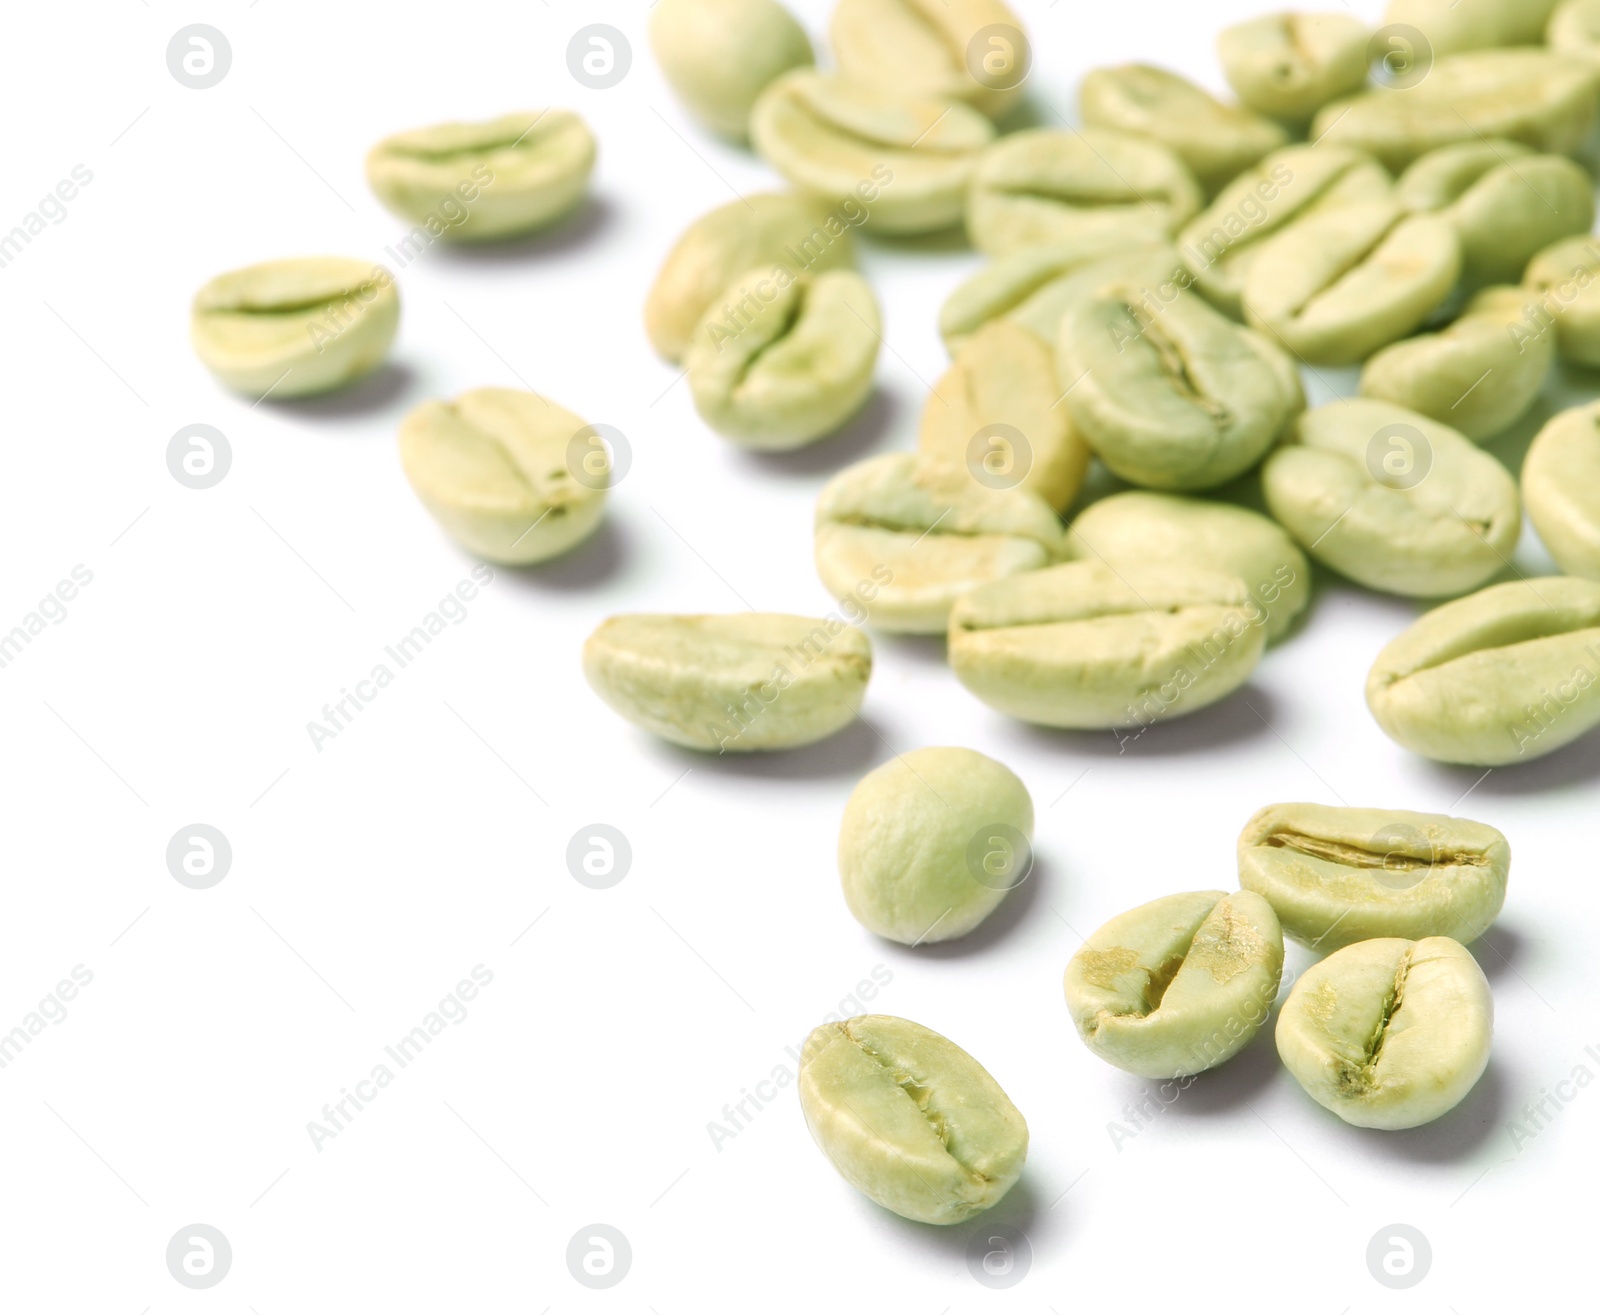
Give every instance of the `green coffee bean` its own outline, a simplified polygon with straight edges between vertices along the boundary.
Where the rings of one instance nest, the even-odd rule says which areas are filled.
[[[1013,772],[989,757],[966,748],[927,748],[903,755],[868,774],[855,788],[845,809],[838,845],[838,860],[845,900],[858,922],[876,935],[911,946],[957,939],[979,926],[1029,874],[1034,811],[1028,791]]]
[[[1007,135],[982,153],[967,202],[967,231],[974,245],[993,256],[1042,244],[1079,244],[1114,235],[1125,244],[1164,241],[1199,210],[1202,198],[1196,180],[1181,160],[1162,144],[1132,133],[1090,128],[1083,130],[1034,129]]]
[[[1529,517],[1550,554],[1566,574],[1600,581],[1600,402],[1562,412],[1543,428],[1528,451],[1522,471],[1522,490]]]
[[[693,115],[711,130],[736,141],[746,140],[750,110],[768,83],[789,70],[815,63],[810,38],[788,10],[774,0],[660,0],[649,18],[650,43],[669,85]]]
[[[1099,232],[1068,243],[1024,248],[1002,255],[955,289],[940,312],[940,329],[948,349],[953,356],[966,338],[991,320],[1004,319],[1028,329],[1053,350],[1066,309],[1083,297],[1111,284],[1128,283],[1171,291],[1163,285],[1181,286],[1186,276],[1176,249],[1165,242],[1127,247],[1119,235]]]
[[[1557,53],[1600,63],[1600,0],[1565,0],[1551,17],[1546,34],[1547,43]]]
[[[1185,1077],[1214,1068],[1245,1047],[1267,1019],[1280,985],[1284,946],[1278,920],[1267,901],[1250,892],[1203,891],[1164,897],[1116,917],[1093,933],[1068,963],[1064,983],[1068,1007],[1081,1038],[1101,1059],[1138,1076],[1154,1079]]]
[[[1352,365],[1417,329],[1454,289],[1461,270],[1461,248],[1452,223],[1437,216],[1407,214],[1396,201],[1356,202],[1300,219],[1269,238],[1249,265],[1242,304],[1247,322],[1310,364]]]
[[[200,360],[225,385],[249,396],[285,399],[331,391],[373,371],[384,361],[398,327],[400,304],[393,277],[385,268],[355,260],[326,257],[279,260],[217,275],[197,292],[191,309],[191,341]]]
[[[1352,15],[1333,13],[1312,14],[1283,12],[1244,21],[1224,29],[1218,37],[1218,51],[1226,78],[1241,102],[1252,111],[1292,124],[1304,125],[1328,101],[1359,91],[1367,83],[1369,30]]]
[[[1383,731],[1406,749],[1442,762],[1491,767],[1531,760],[1559,749],[1600,724],[1600,583],[1563,576],[1500,584],[1431,610],[1383,649],[1367,676],[1366,702]]]
[[[1496,287],[1482,291],[1447,329],[1394,343],[1370,358],[1362,372],[1360,390],[1363,396],[1389,401],[1449,425],[1474,442],[1481,442],[1501,433],[1528,411],[1539,395],[1555,359],[1555,335],[1530,333],[1525,328],[1538,311],[1539,294],[1522,287]]]
[[[744,446],[766,450],[790,450],[835,431],[859,409],[871,391],[881,336],[881,317],[871,288],[861,276],[846,269],[791,277],[786,270],[759,267],[739,278],[707,313],[684,360],[696,409],[712,428]]]
[[[1137,563],[1115,570],[1100,561],[1082,561],[1021,575],[976,589],[957,602],[950,614],[948,658],[962,684],[989,706],[1031,723],[1075,729],[1147,728],[1159,720],[1196,711],[1232,693],[1248,680],[1264,651],[1266,615],[1252,601],[1248,585],[1234,576],[1177,562]]]
[[[849,232],[866,218],[860,205],[846,205],[833,212],[816,199],[764,192],[737,200],[703,215],[683,233],[660,269],[645,306],[646,330],[656,351],[668,361],[678,362],[687,350],[703,317],[735,279],[762,264],[794,274],[804,271],[814,274],[854,267],[853,243]]]
[[[1511,857],[1510,847],[1501,832],[1479,823],[1433,814],[1300,803],[1272,805],[1259,811],[1244,828],[1237,845],[1240,885],[1269,901],[1289,936],[1323,953],[1372,938],[1448,936],[1467,944],[1487,930],[1503,906]]]
[[[1208,195],[1215,195],[1223,186],[1271,152],[1287,144],[1287,135],[1281,126],[1238,107],[1223,104],[1201,88],[1177,74],[1150,65],[1133,64],[1094,70],[1084,78],[1080,88],[1080,109],[1085,125],[1147,136],[1168,146],[1188,167]]]
[[[815,514],[815,562],[822,581],[835,596],[859,598],[873,625],[885,630],[912,633],[944,633],[954,601],[978,585],[1059,562],[1066,554],[1066,538],[1057,516],[1039,495],[1023,488],[986,488],[966,469],[905,452],[872,458],[845,469],[828,482],[820,495]]]
[[[534,393],[486,387],[468,392],[451,401],[429,401],[411,411],[401,424],[399,439],[402,464],[415,492],[442,527],[472,553],[498,563],[523,566],[563,554],[591,535],[600,525],[612,468],[602,445],[585,441],[593,431],[579,416]]]
[[[1080,300],[1063,319],[1057,346],[1057,370],[1073,422],[1106,465],[1125,480],[1155,489],[1190,490],[1214,487],[1255,466],[1305,403],[1296,366],[1275,344],[1221,316],[1196,294],[1173,287],[1170,297],[1121,284]]]
[[[1276,1029],[1276,1046],[1286,1067],[1312,1098],[1353,1126],[1392,1130],[1416,1127],[1441,1117],[1464,1099],[1488,1065],[1494,1009],[1488,984],[1472,955],[1451,938],[1436,936],[1414,941],[1397,938],[1366,940],[1342,949],[1306,970],[1281,1009]]]
[[[799,1084],[800,1105],[813,1139],[843,1178],[872,1201],[908,1219],[935,1224],[959,1223],[996,1204],[1019,1179],[1027,1155],[1027,1122],[992,1076],[967,1052],[934,1031],[902,1018],[867,1014],[818,1027],[807,1038],[800,1057]]]
[[[1437,597],[1477,588],[1505,567],[1520,535],[1521,517],[1516,483],[1502,465],[1454,430],[1391,403],[1351,398],[1308,412],[1297,421],[1289,444],[1276,451],[1263,466],[1262,487],[1270,512],[1314,558],[1369,588],[1414,597]]]
[[[1031,64],[1031,49],[1020,18],[1001,0],[838,0],[830,27],[830,38],[841,72],[854,80],[871,83],[900,94],[963,100],[992,117],[1002,114],[1017,100]]]
[[[1210,206],[1181,231],[1178,243],[1199,290],[1220,309],[1237,319],[1243,319],[1243,287],[1251,264],[1267,239],[1298,218],[1319,214],[1351,202],[1388,199],[1393,190],[1393,180],[1385,169],[1362,151],[1322,146],[1291,146],[1271,154],[1228,184]]]
[[[936,232],[961,222],[967,190],[981,152],[994,139],[995,129],[983,115],[959,102],[930,98],[909,98],[803,68],[781,77],[763,92],[751,114],[750,131],[755,150],[794,185],[834,206],[878,188],[869,221],[875,231],[891,234]]]
[[[995,319],[966,339],[924,406],[918,448],[927,457],[952,465],[964,465],[978,483],[991,488],[1025,488],[1038,494],[1055,510],[1064,511],[1077,497],[1089,468],[1090,450],[1061,404],[1053,353],[1037,336],[1013,322]]]
[[[1384,87],[1329,104],[1316,116],[1310,133],[1314,142],[1363,148],[1396,173],[1431,151],[1450,144],[1489,138],[1511,138],[1545,152],[1571,154],[1585,138],[1595,114],[1600,68],[1570,57],[1535,49],[1484,50],[1439,57],[1419,80],[1400,87]]]
[[[372,148],[365,165],[370,188],[391,211],[425,228],[430,235],[454,241],[487,241],[541,229],[572,210],[584,197],[597,154],[593,133],[578,115],[565,110],[542,110],[507,115],[485,122],[444,124],[391,136]]]
[[[1069,537],[1076,559],[1103,562],[1118,572],[1138,563],[1178,562],[1235,575],[1244,582],[1264,615],[1267,641],[1281,637],[1310,601],[1311,571],[1304,555],[1279,524],[1243,507],[1199,499],[1136,490],[1113,495],[1092,504],[1070,525]]]
[[[1437,55],[1496,47],[1538,44],[1558,0],[1390,0],[1384,18],[1385,25],[1404,25],[1420,30],[1429,51]]]
[[[583,668],[590,687],[619,715],[668,741],[691,748],[724,752],[751,752],[804,746],[833,734],[855,721],[872,670],[871,646],[864,632],[837,619],[749,612],[735,615],[622,615],[605,620],[583,645]]]
[[[1528,286],[1543,294],[1543,302],[1516,334],[1519,345],[1527,346],[1554,328],[1560,354],[1569,362],[1591,368],[1600,368],[1600,244],[1594,237],[1573,237],[1552,245],[1533,259],[1524,278]]]
[[[1595,216],[1594,182],[1582,168],[1563,156],[1538,155],[1513,142],[1480,142],[1444,147],[1419,159],[1398,181],[1398,198],[1411,212],[1440,212],[1454,224],[1463,249],[1463,278],[1473,285],[1520,281],[1530,260],[1548,245],[1565,236],[1588,233]]]

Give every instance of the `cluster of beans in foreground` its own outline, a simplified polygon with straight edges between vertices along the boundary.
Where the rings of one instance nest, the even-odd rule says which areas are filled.
[[[955,678],[992,708],[1029,723],[1130,736],[1228,697],[1293,633],[1311,598],[1311,560],[1360,586],[1432,606],[1374,658],[1365,689],[1372,716],[1398,745],[1441,762],[1500,767],[1548,754],[1600,726],[1600,402],[1558,415],[1537,435],[1518,479],[1485,448],[1530,413],[1557,363],[1600,367],[1600,253],[1592,178],[1573,159],[1600,107],[1600,0],[1394,0],[1377,33],[1345,13],[1267,15],[1223,31],[1217,49],[1236,104],[1148,64],[1091,70],[1079,85],[1079,126],[1017,127],[1032,51],[1020,20],[1001,0],[838,0],[824,69],[802,27],[774,0],[659,0],[649,24],[661,71],[704,129],[754,150],[783,185],[704,214],[669,251],[644,304],[649,343],[683,373],[707,427],[748,449],[791,450],[835,434],[867,403],[882,340],[883,309],[856,265],[856,243],[960,231],[989,263],[948,294],[937,324],[952,361],[927,400],[916,449],[860,461],[829,481],[815,509],[814,563],[840,610],[828,616],[630,614],[603,621],[583,649],[586,678],[617,713],[671,742],[718,753],[781,750],[822,740],[856,719],[873,666],[865,630],[945,635]],[[1281,1060],[1314,1100],[1356,1126],[1408,1129],[1451,1111],[1485,1070],[1493,1025],[1489,988],[1467,945],[1488,929],[1504,903],[1511,851],[1492,827],[1433,814],[1287,803],[1258,811],[1238,839],[1239,890],[1177,893],[1114,917],[1085,941],[1065,971],[1068,1011],[1087,1048],[1146,1078],[1190,1079],[1237,1054],[1269,1019],[1282,985],[1285,935],[1325,955],[1293,984],[1274,1025]],[[912,1219],[953,1224],[996,1203],[1021,1174],[1029,1138],[1023,1117],[983,1066],[952,1042],[908,1020],[872,1015],[818,1027],[804,1047],[799,1090],[807,1125],[842,1176],[875,1201]],[[912,946],[969,934],[1028,873],[1034,808],[1025,785],[1006,767],[968,748],[922,748],[871,772],[850,796],[838,844],[844,903],[875,934]],[[567,553],[600,525],[612,469],[599,431],[548,398],[488,387],[417,408],[401,426],[401,459],[416,493],[449,535],[486,560],[522,566]],[[382,362],[399,321],[393,276],[356,260],[312,259],[265,264],[215,278],[194,301],[195,350],[225,384],[254,396],[296,396],[342,387]],[[383,203],[439,238],[482,242],[531,232],[570,213],[585,193],[596,144],[577,115],[549,110],[401,133],[372,149],[368,179]],[[1525,511],[1564,576],[1505,583]],[[1361,396],[1308,410],[1303,378],[1359,365]]]

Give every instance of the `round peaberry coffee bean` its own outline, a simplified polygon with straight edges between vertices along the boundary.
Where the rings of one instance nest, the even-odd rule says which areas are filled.
[[[967,201],[967,231],[974,245],[991,256],[1045,244],[1080,244],[1111,237],[1124,243],[1165,241],[1199,210],[1202,200],[1198,184],[1185,164],[1163,144],[1129,132],[1091,129],[1032,129],[1007,135],[986,149],[978,162]]]
[[[596,141],[584,121],[571,111],[548,109],[509,114],[487,122],[443,124],[390,136],[376,145],[366,159],[366,176],[373,191],[390,210],[425,229],[430,236],[465,242],[493,240],[536,231],[571,211],[584,198],[596,157]]]
[[[1388,401],[1448,425],[1476,443],[1500,434],[1528,411],[1540,394],[1555,358],[1555,334],[1533,332],[1540,301],[1538,293],[1523,287],[1494,287],[1479,293],[1453,323],[1438,333],[1425,334],[1393,344],[1371,357],[1363,369],[1360,386],[1362,396]]]
[[[873,291],[862,276],[847,270],[792,276],[785,270],[760,267],[739,278],[708,311],[684,360],[696,409],[713,429],[745,447],[771,451],[793,449],[833,432],[858,411],[870,393],[881,339],[881,318]]]
[[[332,391],[375,370],[387,356],[399,323],[400,303],[393,276],[383,267],[349,259],[322,257],[273,261],[221,274],[202,287],[193,299],[190,338],[200,360],[224,385],[249,396],[284,399]]]
[[[1200,710],[1235,691],[1249,679],[1264,652],[1266,614],[1253,603],[1248,586],[1238,577],[1180,562],[1136,563],[1115,570],[1100,561],[1079,561],[1003,580],[975,590],[957,602],[951,613],[947,654],[958,679],[983,702],[1004,713],[1035,724],[1075,729],[1146,728],[1160,720]]]
[[[1314,558],[1368,588],[1414,597],[1439,597],[1477,588],[1505,567],[1521,533],[1520,501],[1514,479],[1498,461],[1455,431],[1392,403],[1350,398],[1308,412],[1295,423],[1290,442],[1273,453],[1262,469],[1262,488],[1270,512]]]
[[[747,139],[749,114],[760,93],[776,78],[794,68],[814,64],[814,52],[805,31],[788,10],[775,0],[659,0],[649,19],[650,43],[669,85],[693,115],[708,128],[737,142]]]
[[[1554,330],[1561,356],[1572,363],[1591,368],[1600,368],[1600,238],[1579,236],[1559,241],[1537,255],[1529,265],[1524,278],[1528,286],[1542,295],[1542,304],[1517,336],[1521,346]]]
[[[1208,195],[1214,195],[1236,176],[1288,142],[1283,127],[1239,107],[1223,104],[1192,82],[1167,70],[1140,63],[1093,70],[1084,78],[1080,88],[1080,108],[1085,125],[1146,136],[1166,145],[1185,163]]]
[[[1264,337],[1225,318],[1195,293],[1173,288],[1170,296],[1122,284],[1080,300],[1062,320],[1057,347],[1057,374],[1067,390],[1063,404],[1100,459],[1118,476],[1147,488],[1184,491],[1215,487],[1254,467],[1305,404],[1299,374],[1288,355]]]
[[[856,920],[875,935],[911,946],[957,939],[978,927],[1029,874],[1034,811],[1027,789],[1014,773],[993,759],[967,748],[920,749],[897,758],[868,774],[854,789],[845,810],[838,843],[838,861],[845,900]]]
[[[1438,147],[1490,138],[1509,138],[1546,152],[1570,154],[1581,144],[1594,120],[1600,69],[1585,61],[1539,49],[1475,50],[1438,58],[1419,81],[1404,87],[1380,88],[1328,104],[1315,118],[1310,135],[1315,142],[1362,148],[1397,173]]]
[[[1366,703],[1383,731],[1402,746],[1436,761],[1493,768],[1531,760],[1566,746],[1600,724],[1600,582],[1563,577],[1549,577],[1496,585],[1428,612],[1382,650],[1367,676]]]
[[[750,133],[756,151],[795,186],[834,207],[876,191],[866,222],[878,233],[915,234],[942,230],[961,222],[968,187],[981,152],[994,139],[994,126],[978,112],[956,101],[902,96],[803,68],[781,77],[763,92],[751,114]]]
[[[1522,488],[1528,514],[1543,543],[1565,574],[1600,581],[1600,402],[1566,411],[1552,419],[1539,433],[1529,450],[1522,470]]]
[[[592,688],[617,714],[668,741],[691,748],[724,752],[752,752],[804,746],[833,734],[855,721],[872,670],[871,645],[863,632],[838,620],[752,612],[732,615],[621,615],[605,620],[586,641],[583,651],[584,674]]]
[[[1001,0],[838,0],[830,26],[830,38],[841,73],[853,80],[871,84],[900,95],[961,100],[992,117],[1005,113],[1018,98],[1031,64],[1031,50],[1021,19]]]
[[[884,1015],[864,1015],[821,1025],[808,1036],[801,1054],[798,1085],[802,1112],[815,1142],[846,1181],[876,1203],[910,1220],[941,1225],[960,1223],[998,1203],[1021,1176],[1029,1143],[1026,1121],[993,1077],[970,1054],[939,1034],[910,1020]]]
[[[1421,158],[1398,180],[1397,197],[1412,213],[1440,213],[1455,226],[1463,251],[1463,278],[1471,285],[1520,282],[1530,259],[1561,237],[1588,233],[1595,216],[1594,182],[1584,170],[1565,156],[1537,154],[1517,143],[1484,141],[1444,147]]]
[[[1177,250],[1165,241],[1127,246],[1115,234],[1101,233],[1064,243],[1022,248],[998,257],[961,285],[950,295],[940,313],[940,331],[953,356],[967,337],[992,320],[1003,319],[1027,329],[1054,351],[1064,313],[1080,300],[1106,287],[1126,283],[1170,293],[1172,287],[1183,287],[1187,277]]]
[[[1245,1047],[1268,1018],[1282,978],[1283,942],[1278,920],[1267,901],[1250,892],[1201,891],[1164,897],[1119,915],[1093,933],[1068,963],[1064,981],[1067,1003],[1079,1035],[1095,1054],[1119,1068],[1150,1080],[1186,1077],[1217,1067]]]
[[[1301,359],[1313,365],[1357,364],[1379,349],[1410,334],[1451,294],[1462,271],[1461,247],[1452,223],[1435,215],[1408,215],[1396,200],[1352,203],[1305,217],[1279,231],[1263,245],[1250,264],[1243,288],[1243,308],[1246,321]]]
[[[1242,296],[1249,268],[1266,241],[1295,220],[1319,214],[1351,202],[1388,199],[1393,190],[1393,180],[1383,167],[1362,151],[1318,145],[1288,147],[1272,153],[1224,187],[1209,207],[1182,229],[1177,242],[1199,290],[1220,309],[1236,319],[1243,319]]]
[[[1218,52],[1226,78],[1242,103],[1254,112],[1288,123],[1303,125],[1328,101],[1359,91],[1367,83],[1369,29],[1352,15],[1336,13],[1303,13],[1286,11],[1247,20],[1224,29],[1217,39]]]
[[[1272,805],[1259,811],[1244,828],[1237,845],[1240,885],[1270,902],[1288,936],[1322,953],[1373,938],[1447,936],[1468,944],[1489,928],[1504,903],[1511,856],[1509,844],[1498,830],[1480,823],[1433,814],[1300,803]]]
[[[573,469],[574,442],[590,431],[584,419],[532,392],[486,387],[465,393],[451,401],[430,401],[414,409],[403,420],[399,435],[401,461],[414,491],[441,526],[469,551],[496,563],[524,566],[559,556],[589,537],[601,522],[611,470],[603,448],[586,448],[583,479]]]
[[[964,340],[950,368],[934,388],[924,407],[919,434],[919,451],[933,459],[965,467],[977,482],[989,488],[1023,488],[1039,494],[1055,511],[1064,511],[1078,496],[1089,468],[1090,450],[1060,400],[1053,352],[1032,332],[1009,320],[994,320]]]
[[[1438,55],[1507,46],[1537,45],[1541,40],[1558,0],[1390,0],[1384,16],[1384,27],[1400,25],[1420,31],[1430,53]]]
[[[851,231],[865,220],[865,210],[855,201],[832,210],[815,199],[788,194],[760,193],[729,203],[701,217],[685,231],[665,260],[650,291],[645,308],[646,328],[654,349],[669,362],[681,361],[703,317],[735,279],[762,264],[794,274],[805,272],[816,274],[855,267]]]
[[[1084,510],[1070,526],[1069,539],[1076,559],[1102,562],[1118,572],[1140,563],[1174,562],[1224,572],[1243,580],[1264,616],[1268,642],[1281,637],[1310,601],[1312,571],[1303,553],[1277,522],[1246,508],[1209,500],[1136,490],[1101,499]]]
[[[1546,33],[1546,39],[1549,46],[1558,53],[1600,63],[1600,0],[1567,0],[1559,6],[1551,17]]]
[[[1471,953],[1449,937],[1435,936],[1414,941],[1401,938],[1370,939],[1344,948],[1306,969],[1282,1008],[1276,1028],[1276,1046],[1286,1067],[1312,1098],[1353,1126],[1392,1130],[1411,1129],[1439,1118],[1464,1100],[1487,1066],[1492,1035],[1493,1005],[1488,983]]]
[[[1066,536],[1055,513],[1039,495],[1023,488],[989,488],[976,481],[967,469],[913,454],[886,454],[853,465],[832,478],[819,496],[815,517],[815,561],[820,578],[835,597],[859,599],[872,624],[884,630],[912,633],[944,633],[954,601],[979,585],[1060,562],[1066,555]]]

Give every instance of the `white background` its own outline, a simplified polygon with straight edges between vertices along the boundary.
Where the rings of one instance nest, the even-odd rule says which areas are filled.
[[[697,214],[777,179],[688,122],[653,68],[642,3],[102,3],[7,7],[0,76],[8,126],[0,230],[83,163],[94,181],[0,276],[8,421],[0,509],[0,631],[15,625],[78,563],[94,581],[0,676],[5,811],[0,1032],[17,1025],[79,963],[94,980],[0,1075],[5,1148],[3,1308],[21,1311],[653,1311],[846,1309],[1066,1311],[1144,1298],[1215,1312],[1274,1296],[1304,1311],[1501,1311],[1577,1277],[1593,1247],[1589,1170],[1600,1144],[1600,1092],[1584,1091],[1535,1139],[1514,1144],[1517,1110],[1581,1064],[1600,1075],[1593,832],[1600,739],[1486,778],[1411,758],[1379,733],[1361,699],[1371,658],[1420,608],[1322,580],[1312,617],[1227,703],[1119,747],[1113,736],[1033,730],[987,710],[958,687],[934,641],[879,637],[863,723],[801,753],[716,760],[659,744],[608,712],[581,680],[580,642],[613,611],[828,610],[810,561],[810,505],[828,474],[869,454],[912,446],[922,399],[947,362],[934,325],[940,301],[979,261],[952,241],[863,248],[888,323],[875,400],[845,435],[798,455],[751,457],[709,433],[641,330],[644,291],[676,234]],[[1059,977],[1080,936],[1127,907],[1178,890],[1235,885],[1234,837],[1255,808],[1290,798],[1459,812],[1505,830],[1517,855],[1504,918],[1476,949],[1494,987],[1499,1024],[1489,1073],[1451,1117],[1409,1134],[1351,1130],[1308,1099],[1279,1065],[1268,1034],[1119,1146],[1107,1128],[1151,1087],[1094,1059],[1071,1032]],[[402,272],[403,320],[391,367],[332,400],[252,407],[216,386],[187,348],[188,299],[214,273],[265,258],[325,252],[377,260],[407,230],[364,187],[363,153],[392,130],[549,104],[577,108],[602,143],[592,203],[574,225],[511,251],[431,251]],[[1010,1292],[988,1292],[967,1273],[968,1227],[939,1230],[894,1218],[852,1192],[811,1144],[790,1086],[719,1151],[706,1130],[880,964],[893,977],[870,1007],[915,1018],[974,1052],[1029,1117],[1033,1144],[1025,1177],[993,1216],[1030,1236],[1033,1270]],[[627,436],[634,457],[599,537],[564,561],[498,576],[454,626],[319,754],[305,728],[473,567],[412,497],[396,459],[395,426],[411,405],[479,385],[532,386]],[[1036,877],[967,942],[913,951],[876,941],[848,916],[833,867],[838,815],[855,780],[894,751],[963,744],[997,755],[1028,782],[1039,812]],[[1020,0],[1035,40],[1038,114],[1074,116],[1075,81],[1095,63],[1149,58],[1224,90],[1210,50],[1216,28],[1265,4]],[[306,1127],[480,963],[494,975],[468,1012],[320,1151]],[[589,22],[614,24],[633,42],[633,70],[614,90],[586,90],[566,70],[567,40]],[[167,1240],[194,1221],[221,1229],[235,1256],[221,1286],[192,1293],[166,1271]],[[1367,1272],[1368,1239],[1395,1221],[1423,1230],[1434,1256],[1423,1286],[1391,1293]],[[567,1273],[567,1240],[593,1221],[623,1230],[634,1258],[621,1286],[591,1293]],[[614,890],[586,890],[566,870],[568,839],[594,821],[626,833],[634,865]],[[167,72],[168,39],[196,20],[226,33],[234,65],[217,88],[193,92]],[[193,892],[167,873],[168,838],[197,821],[227,834],[234,865],[218,887]],[[190,491],[167,473],[167,441],[192,422],[224,430],[234,465],[217,488]],[[1515,469],[1539,416],[1494,449]],[[820,40],[828,5],[796,4]],[[1530,535],[1518,569],[1550,570]]]

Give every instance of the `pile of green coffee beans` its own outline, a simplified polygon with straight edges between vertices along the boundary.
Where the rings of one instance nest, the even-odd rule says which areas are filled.
[[[1481,448],[1529,413],[1557,361],[1600,367],[1600,255],[1592,177],[1573,160],[1600,107],[1600,0],[1393,0],[1379,32],[1344,14],[1273,14],[1223,31],[1217,49],[1237,105],[1155,66],[1095,69],[1081,81],[1079,127],[1016,127],[1031,51],[1020,21],[1002,0],[839,0],[830,29],[833,71],[820,71],[805,31],[775,0],[659,0],[649,22],[657,60],[689,112],[711,132],[752,147],[789,188],[738,200],[696,220],[667,255],[644,306],[650,344],[683,372],[707,426],[745,448],[789,450],[835,434],[867,401],[882,339],[879,302],[855,266],[855,241],[961,229],[990,263],[951,292],[938,320],[952,363],[926,402],[916,450],[865,459],[830,480],[816,505],[814,562],[841,613],[613,616],[584,645],[586,678],[619,715],[672,742],[715,753],[785,750],[835,734],[857,717],[873,666],[865,630],[945,635],[956,680],[998,711],[1039,725],[1127,733],[1206,707],[1236,691],[1311,603],[1311,559],[1365,589],[1441,602],[1376,655],[1365,685],[1372,716],[1398,745],[1441,762],[1501,767],[1548,754],[1600,726],[1600,402],[1559,415],[1536,437],[1519,480]],[[1065,970],[1068,1012],[1088,1048],[1146,1078],[1190,1079],[1236,1055],[1268,1019],[1283,984],[1283,934],[1327,954],[1294,983],[1275,1024],[1282,1061],[1315,1100],[1359,1127],[1412,1128],[1454,1108],[1485,1070],[1493,1017],[1488,985],[1466,945],[1487,930],[1504,902],[1511,851],[1492,827],[1425,813],[1280,804],[1252,817],[1238,840],[1239,890],[1178,893],[1115,917],[1086,941]],[[1028,1146],[1024,1117],[970,1054],[914,1022],[872,1015],[818,1027],[803,1051],[800,1102],[813,1135],[843,1176],[879,1204],[913,1219],[952,1224],[996,1203],[1020,1175]],[[845,903],[866,929],[907,946],[958,937],[978,926],[1026,874],[1034,808],[1009,769],[967,748],[926,748],[876,769],[851,795],[838,844]],[[417,408],[401,425],[400,454],[414,490],[448,533],[487,561],[526,566],[572,550],[601,524],[611,466],[599,432],[546,397],[483,388]],[[323,258],[263,265],[217,277],[194,300],[195,350],[224,383],[253,396],[301,396],[346,385],[384,360],[400,308],[387,270]],[[549,110],[401,133],[372,149],[367,175],[383,203],[435,236],[468,243],[528,233],[570,213],[585,193],[596,143],[577,115]],[[1564,576],[1506,583],[1525,510]],[[1361,396],[1308,411],[1301,370],[1357,365]],[[1094,462],[1131,488],[1090,498]]]

